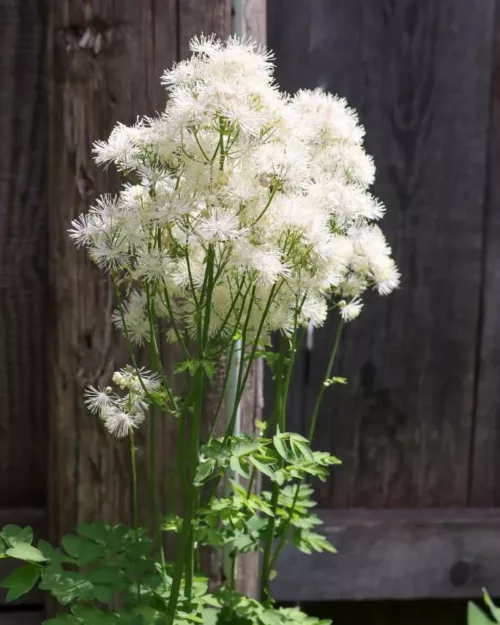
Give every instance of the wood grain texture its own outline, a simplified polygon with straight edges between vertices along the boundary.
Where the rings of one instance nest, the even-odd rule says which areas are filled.
[[[489,157],[486,192],[483,249],[483,281],[481,307],[480,334],[478,338],[478,363],[476,382],[477,393],[474,436],[471,441],[471,455],[469,503],[476,506],[500,506],[500,456],[499,452],[500,438],[500,313],[500,244],[500,186],[498,180],[498,174],[500,166],[500,4],[498,0],[494,22],[493,61],[490,97]]]
[[[459,509],[381,510],[352,509],[319,511],[325,523],[322,531],[337,548],[338,553],[305,555],[291,547],[284,550],[277,565],[278,575],[273,583],[273,596],[280,601],[318,601],[383,599],[459,598],[480,597],[482,587],[487,587],[493,596],[500,594],[500,580],[498,574],[498,562],[500,555],[500,509]]]
[[[269,45],[278,55],[278,80],[286,90],[320,86],[344,96],[358,111],[367,130],[366,149],[375,156],[378,172],[374,191],[389,207],[383,225],[403,276],[402,289],[387,298],[367,296],[363,315],[347,328],[336,374],[347,376],[350,384],[330,393],[321,411],[317,442],[340,457],[345,464],[334,470],[332,480],[319,490],[322,506],[412,507],[463,506],[467,504],[470,446],[473,427],[476,357],[482,275],[485,179],[487,166],[492,34],[495,0],[447,0],[437,3],[430,0],[375,1],[349,0],[311,2],[270,0]],[[312,362],[312,387],[318,389],[322,377],[336,321],[332,319],[317,335]]]
[[[115,369],[128,361],[122,337],[113,328],[110,319],[114,304],[110,281],[88,261],[85,251],[75,249],[67,235],[68,224],[80,213],[86,211],[97,195],[117,188],[117,176],[112,172],[96,171],[91,158],[92,143],[99,138],[106,138],[116,122],[133,123],[137,115],[151,114],[165,106],[165,93],[159,81],[162,70],[175,61],[177,45],[175,2],[145,4],[131,1],[116,4],[106,0],[82,4],[61,0],[50,4],[49,51],[51,59],[50,234],[51,306],[50,344],[51,494],[50,509],[51,532],[55,541],[78,522],[100,519],[109,522],[130,521],[130,470],[127,443],[111,438],[82,405],[82,390],[88,384],[106,385]],[[175,424],[167,418],[157,422],[158,474],[165,477],[172,470],[176,460]],[[137,439],[141,475],[147,475],[148,435],[145,427]],[[141,522],[148,521],[146,514],[141,514]],[[166,496],[168,480],[163,481]]]
[[[32,0],[21,2],[0,2],[0,9],[0,157],[0,506],[44,505],[46,500],[46,461],[47,369],[46,365],[47,273],[46,159],[47,129],[44,84],[44,19],[42,3]]]
[[[246,36],[257,42],[265,45],[267,40],[267,0],[245,0],[244,11],[244,30]]]
[[[230,34],[231,20],[231,0],[180,0],[178,3],[179,12],[178,16],[179,48],[179,57],[186,58],[189,54],[189,42],[192,37],[202,35],[209,36],[214,34],[223,39],[227,38]]]
[[[130,0],[115,8],[115,4],[103,0],[81,10],[70,2],[57,2],[51,12],[53,71],[52,92],[51,205],[55,207],[51,223],[51,271],[55,316],[52,327],[51,452],[52,470],[51,526],[54,537],[70,529],[79,521],[102,518],[106,521],[130,520],[130,473],[127,442],[112,440],[87,413],[82,404],[82,390],[88,383],[104,385],[115,369],[127,360],[122,339],[110,326],[110,316],[114,303],[109,281],[89,263],[84,254],[74,249],[67,236],[68,224],[93,201],[97,192],[116,188],[117,176],[96,171],[92,164],[90,151],[93,140],[107,135],[116,121],[132,123],[137,115],[150,114],[164,106],[165,96],[158,79],[162,71],[177,59],[177,54],[186,55],[188,39],[204,30],[226,36],[229,28],[228,2],[206,2],[202,12],[198,4],[188,11],[188,3],[165,2],[147,5]],[[178,508],[178,494],[170,488],[178,472],[176,462],[178,446],[184,442],[177,440],[177,424],[168,419],[156,420],[157,474],[164,489],[162,499]],[[252,424],[256,414],[257,389],[251,384],[242,409],[245,426]],[[205,425],[210,422],[220,395],[221,386],[216,382],[207,392],[204,407]],[[147,475],[148,436],[143,434],[138,440],[141,473]],[[95,40],[103,33],[100,49],[82,49],[79,43],[86,32]],[[165,359],[171,363],[175,360],[175,350],[164,348]],[[208,572],[217,576],[219,572],[209,561]],[[249,566],[245,566],[245,576],[250,584]],[[141,522],[147,522],[147,513],[142,513]]]

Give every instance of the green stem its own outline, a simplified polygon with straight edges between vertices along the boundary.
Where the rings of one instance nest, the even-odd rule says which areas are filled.
[[[130,453],[131,457],[132,479],[133,514],[133,520],[135,539],[139,540],[139,531],[138,508],[138,493],[137,474],[136,451],[133,429],[131,427],[129,431]],[[137,599],[139,603],[141,598],[140,587],[140,582],[137,580]]]
[[[249,499],[251,494],[252,494],[253,485],[256,477],[256,467],[252,465],[252,471],[250,477],[250,478],[247,489],[247,499]]]
[[[223,403],[228,383],[229,376],[229,372],[231,365],[235,349],[235,341],[232,341],[231,347],[226,365],[226,372],[223,383],[215,413],[212,425],[211,426],[208,438],[209,441],[211,441],[216,431],[217,421],[218,423],[218,418],[221,412],[222,403]]]
[[[138,538],[138,531],[139,527],[138,516],[138,497],[137,474],[136,451],[134,435],[132,428],[129,428],[129,437],[131,458],[132,476],[132,483],[133,505],[133,521],[136,538]]]
[[[340,319],[336,334],[333,347],[331,352],[324,379],[320,389],[312,412],[308,435],[309,442],[311,443],[314,435],[320,408],[324,394],[328,386],[328,381],[331,377],[333,367],[340,343],[344,323]]]
[[[274,536],[275,524],[275,515],[269,519],[264,540],[264,549],[261,573],[261,596],[264,601],[268,601],[270,598],[270,584],[271,566],[272,548]],[[279,486],[275,481],[272,486],[272,493],[271,506],[273,510],[276,509],[279,495]]]
[[[294,496],[290,510],[286,521],[284,525],[283,532],[277,547],[271,559],[270,566],[271,571],[274,566],[278,557],[285,545],[287,541],[287,535],[289,527],[291,523],[297,502],[300,489],[301,483],[297,483],[295,491]]]
[[[236,551],[233,551],[230,555],[231,559],[230,577],[229,582],[230,588],[234,590],[235,588],[236,578],[237,560],[237,556]]]
[[[278,190],[279,186],[276,184],[273,188],[271,192],[267,202],[263,210],[262,211],[258,216],[252,225],[252,227],[256,225],[264,215],[268,209]]]
[[[234,430],[234,423],[237,412],[237,408],[243,395],[248,378],[250,374],[253,362],[264,325],[266,319],[271,306],[283,283],[283,280],[278,287],[275,283],[270,292],[266,305],[262,314],[258,328],[249,355],[247,368],[245,374],[242,376],[245,360],[243,352],[241,357],[240,371],[238,377],[238,390],[235,402],[235,407],[224,438],[224,444]],[[243,351],[246,344],[246,331],[250,315],[249,313],[244,329],[242,339]],[[251,298],[251,302],[254,300],[255,286]]]
[[[334,342],[325,374],[324,379],[313,410],[309,431],[309,440],[311,441],[314,435],[318,416],[322,398],[328,385],[328,380],[330,379],[340,343],[343,326],[342,320],[340,320],[335,337]],[[294,496],[288,517],[283,528],[283,533],[269,565],[270,569],[272,569],[278,557],[285,545],[287,540],[287,535],[298,498],[301,486],[304,480],[301,480],[296,486]]]

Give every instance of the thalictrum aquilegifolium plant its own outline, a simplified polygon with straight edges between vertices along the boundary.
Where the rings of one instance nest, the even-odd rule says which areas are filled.
[[[343,99],[317,90],[284,95],[273,80],[273,55],[249,41],[230,38],[227,42],[202,37],[191,40],[192,56],[163,74],[168,97],[165,111],[153,118],[143,118],[132,126],[116,125],[107,141],[98,141],[93,148],[97,165],[116,167],[125,181],[118,195],[102,195],[88,212],[73,221],[69,235],[113,281],[117,307],[112,320],[125,338],[131,363],[113,375],[109,387],[87,387],[83,400],[112,436],[129,439],[133,481],[134,526],[81,525],[56,548],[41,540],[34,546],[31,528],[4,526],[0,536],[0,555],[24,562],[3,583],[12,601],[38,584],[68,609],[49,625],[251,624],[268,625],[320,623],[297,608],[278,608],[272,600],[270,585],[281,550],[289,543],[305,553],[335,550],[317,529],[322,523],[314,513],[312,479],[326,480],[330,467],[340,462],[328,452],[311,449],[322,398],[332,384],[346,382],[332,373],[343,324],[359,316],[364,291],[372,287],[385,296],[398,286],[399,276],[388,244],[376,222],[384,215],[384,207],[368,190],[374,179],[374,164],[363,148],[364,132],[355,113]],[[155,470],[151,471],[150,500],[154,528],[140,527],[135,432],[140,426],[151,428],[151,454],[155,454],[154,423],[159,417],[176,420],[179,433],[179,473],[182,514],[159,508]],[[339,319],[323,381],[309,419],[307,437],[288,430],[286,409],[294,362],[308,327],[321,327],[330,311]],[[274,400],[265,423],[259,423],[256,435],[236,433],[237,410],[254,363],[264,357],[274,374]],[[220,586],[212,588],[198,569],[197,551],[202,545],[230,553],[231,566]],[[260,552],[260,600],[242,595],[237,588],[237,560],[249,552]],[[202,416],[204,395],[215,373],[223,370],[222,395],[206,437]],[[237,343],[241,345],[233,409],[224,415],[222,404]],[[173,374],[168,374],[160,349],[165,342],[176,343],[182,357]],[[177,558],[167,563],[160,538],[169,531],[177,534]],[[151,361],[147,370],[139,364],[135,349],[147,345]],[[184,377],[182,398],[174,392],[173,376]],[[271,488],[256,494],[254,486],[262,475]],[[272,350],[271,335],[279,336],[277,351]]]

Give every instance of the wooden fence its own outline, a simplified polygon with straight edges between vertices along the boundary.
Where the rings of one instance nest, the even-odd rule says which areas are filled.
[[[378,170],[376,192],[389,207],[384,223],[403,275],[402,290],[386,299],[368,298],[363,316],[348,327],[336,373],[349,377],[349,387],[333,390],[324,406],[316,445],[330,449],[345,462],[318,491],[327,530],[341,554],[305,558],[286,552],[274,588],[283,600],[367,599],[478,596],[483,584],[500,595],[500,494],[498,441],[500,409],[500,224],[498,170],[500,162],[500,18],[496,0],[269,0],[269,43],[278,55],[278,80],[285,89],[322,86],[345,96],[359,111]],[[56,535],[97,514],[110,519],[129,514],[129,500],[115,474],[128,471],[124,450],[102,437],[82,409],[81,388],[106,379],[123,357],[105,319],[112,301],[109,286],[71,246],[65,235],[68,221],[117,180],[94,171],[88,147],[118,119],[129,124],[137,114],[154,112],[164,101],[158,78],[163,68],[185,54],[190,35],[203,31],[229,32],[230,0],[161,0],[154,2],[91,0],[0,0],[0,522],[32,523],[39,532]],[[333,320],[317,333],[313,354],[300,357],[290,406],[295,424],[303,429],[335,329]],[[34,594],[18,607],[22,612],[0,612],[0,623],[17,625],[40,622],[41,596]],[[168,451],[159,461],[166,473],[175,461],[175,443],[166,424],[159,432]]]
[[[71,244],[66,233],[71,220],[87,209],[99,193],[116,188],[117,175],[97,171],[92,163],[91,146],[96,139],[106,137],[117,120],[133,124],[137,115],[152,114],[164,108],[165,92],[159,81],[163,70],[187,55],[189,38],[201,32],[229,35],[231,18],[231,0],[163,0],[154,2],[91,0],[0,0],[0,433],[0,523],[32,524],[37,534],[55,539],[79,522],[100,518],[111,522],[126,521],[130,515],[130,491],[125,485],[130,471],[126,447],[109,440],[88,415],[82,403],[82,389],[87,383],[102,384],[124,360],[122,341],[110,326],[109,316],[113,306],[110,284]],[[34,592],[6,612],[4,591],[0,595],[0,623],[24,624],[41,621],[42,596]],[[156,470],[167,475],[175,466],[177,445],[171,420],[162,420],[155,433],[164,453],[158,455]],[[146,459],[149,442],[147,434],[138,442]],[[248,416],[253,415],[256,397],[248,397]]]
[[[378,165],[375,192],[388,207],[383,224],[403,275],[401,290],[387,298],[368,297],[362,317],[348,326],[336,372],[349,378],[349,385],[332,391],[322,410],[316,443],[338,455],[344,463],[318,491],[328,532],[341,552],[335,559],[317,555],[307,559],[288,553],[281,563],[274,590],[283,599],[321,600],[479,596],[482,585],[500,594],[500,414],[500,81],[500,4],[494,0],[269,0],[268,45],[276,51],[279,83],[288,91],[319,86],[342,95],[357,109],[367,130],[366,145]],[[310,409],[333,339],[336,324],[332,319],[317,334],[308,374],[306,354],[295,382],[291,410],[299,427]]]

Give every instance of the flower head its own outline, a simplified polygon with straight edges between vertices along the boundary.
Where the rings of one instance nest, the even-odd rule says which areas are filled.
[[[362,295],[369,286],[386,295],[398,286],[400,277],[384,234],[374,222],[383,218],[384,205],[367,190],[374,180],[374,163],[363,147],[364,131],[355,112],[343,98],[318,90],[302,90],[292,97],[280,92],[273,79],[273,55],[250,41],[233,38],[223,42],[214,37],[202,37],[191,40],[192,57],[167,70],[162,79],[169,96],[164,110],[156,118],[145,118],[129,127],[119,123],[106,141],[94,145],[95,161],[104,167],[112,163],[131,178],[116,197],[104,195],[87,214],[73,221],[70,235],[77,245],[87,247],[91,258],[112,276],[126,295],[112,318],[130,342],[139,345],[151,339],[151,321],[160,316],[176,327],[167,331],[168,338],[177,340],[183,335],[221,343],[242,332],[265,339],[274,329],[289,334],[300,324],[322,325],[329,309],[336,308],[345,321],[353,320],[362,310]],[[108,421],[116,432],[131,414],[133,428],[145,400],[135,388],[132,412],[108,399],[105,392],[93,389],[85,399],[92,410],[108,409]],[[129,383],[135,374],[120,372],[115,376],[118,386]],[[109,410],[109,400],[117,410]]]

